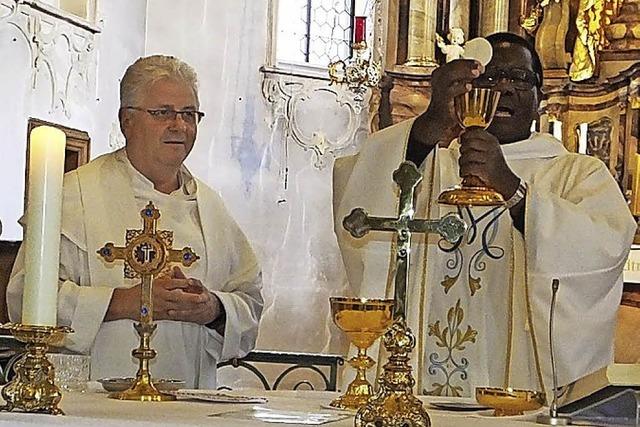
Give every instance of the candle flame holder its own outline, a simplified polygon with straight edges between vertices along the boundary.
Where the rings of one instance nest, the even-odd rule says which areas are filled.
[[[0,407],[0,411],[10,411],[19,410],[30,413],[42,413],[54,415],[64,415],[63,411],[58,406],[62,395],[54,380],[55,376],[54,368],[46,356],[50,346],[60,346],[66,334],[74,332],[70,327],[61,327],[19,324],[15,323],[2,324],[2,329],[10,330],[13,335],[17,340],[26,344],[26,352],[23,357],[16,362],[15,367],[16,374],[15,378],[2,388],[1,394],[6,403],[4,406]]]
[[[353,56],[345,61],[341,60],[331,62],[328,66],[328,70],[331,84],[346,84],[349,90],[355,94],[354,99],[359,105],[364,101],[364,95],[368,88],[375,87],[379,84],[381,77],[381,67],[379,63],[372,60],[372,55],[365,41],[360,41],[352,44]]]

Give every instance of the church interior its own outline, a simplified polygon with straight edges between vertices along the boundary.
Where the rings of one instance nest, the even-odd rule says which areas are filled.
[[[255,351],[244,361],[232,360],[219,370],[218,382],[230,388],[343,389],[341,373],[349,380],[353,374],[348,365],[349,341],[333,322],[329,297],[346,295],[349,288],[338,244],[333,231],[332,170],[335,159],[356,153],[370,134],[423,113],[430,101],[432,71],[445,62],[446,55],[437,44],[455,28],[463,29],[464,41],[507,30],[531,41],[540,57],[544,73],[543,98],[535,130],[550,133],[562,141],[567,150],[593,156],[604,162],[619,186],[636,221],[640,215],[640,0],[21,0],[0,0],[0,122],[2,151],[0,173],[0,323],[9,322],[4,295],[23,232],[19,221],[25,211],[31,129],[44,124],[60,129],[66,136],[64,171],[69,172],[99,156],[122,148],[125,143],[118,120],[118,83],[128,65],[140,57],[155,54],[173,55],[192,65],[198,74],[200,109],[207,114],[198,127],[197,141],[186,163],[191,172],[220,193],[230,213],[248,237],[262,267],[264,305]],[[635,366],[640,363],[640,248],[633,247],[627,262],[615,340],[615,364]],[[0,357],[7,361],[24,349],[6,330],[0,338]],[[316,367],[279,377],[278,365]],[[250,361],[261,367],[267,375],[257,379],[250,370],[237,369]],[[5,382],[10,377],[5,364],[2,372]]]

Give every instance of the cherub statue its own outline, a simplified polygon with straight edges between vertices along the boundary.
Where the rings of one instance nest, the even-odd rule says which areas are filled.
[[[446,63],[463,57],[464,49],[463,45],[464,41],[464,33],[463,29],[458,27],[450,28],[447,38],[451,44],[446,44],[444,40],[440,35],[436,33],[436,40],[437,44],[440,49],[446,56]]]

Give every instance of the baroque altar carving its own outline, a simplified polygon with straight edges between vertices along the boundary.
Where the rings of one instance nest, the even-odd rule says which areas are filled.
[[[40,84],[46,85],[50,93],[50,113],[60,109],[68,118],[73,114],[69,108],[71,98],[82,101],[95,95],[96,77],[96,35],[101,31],[99,27],[86,20],[50,6],[38,0],[0,0],[0,31],[9,28],[16,30],[29,53],[31,69],[30,81],[32,91]],[[18,38],[12,40],[17,43]]]

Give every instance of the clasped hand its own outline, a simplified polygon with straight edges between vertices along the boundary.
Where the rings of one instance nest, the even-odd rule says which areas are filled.
[[[168,274],[160,275],[153,280],[153,294],[154,320],[172,320],[197,323],[198,324],[208,324],[217,318],[221,311],[221,301],[205,287],[200,280],[193,278],[187,278],[179,267],[174,266]]]
[[[510,198],[516,191],[519,184],[519,179],[508,166],[501,149],[498,139],[492,134],[481,128],[470,128],[459,135],[460,147],[459,169],[461,177],[473,176],[478,178],[486,185],[496,190],[506,199]]]

